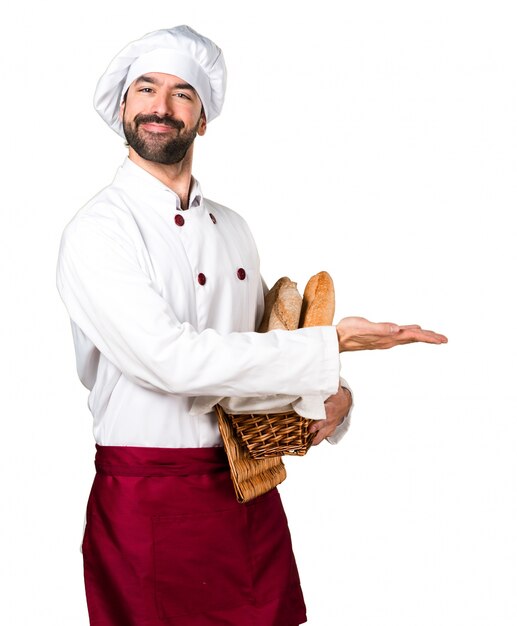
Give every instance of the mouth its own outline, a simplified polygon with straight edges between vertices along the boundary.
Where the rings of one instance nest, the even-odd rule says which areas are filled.
[[[139,125],[142,129],[148,132],[158,134],[163,134],[172,132],[176,129],[168,125],[151,122],[145,123]]]

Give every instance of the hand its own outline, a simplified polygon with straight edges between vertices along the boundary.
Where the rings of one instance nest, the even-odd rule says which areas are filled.
[[[332,435],[338,426],[342,423],[349,412],[352,404],[352,397],[350,391],[340,386],[339,392],[329,397],[325,402],[326,419],[322,420],[318,420],[310,427],[309,431],[317,433],[313,441],[312,445],[317,445],[326,438]]]
[[[348,317],[341,320],[337,325],[337,329],[340,352],[379,349],[388,349],[398,345],[416,342],[422,342],[434,344],[447,343],[447,337],[429,330],[423,330],[419,325],[411,325],[401,326],[391,323],[374,323],[360,317]]]

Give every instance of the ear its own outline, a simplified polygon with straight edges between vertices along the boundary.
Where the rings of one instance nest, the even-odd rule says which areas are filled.
[[[125,100],[121,102],[119,109],[119,119],[122,123],[125,109]]]
[[[205,134],[206,132],[207,127],[207,123],[205,113],[203,109],[202,111],[198,129],[197,134],[201,136]]]

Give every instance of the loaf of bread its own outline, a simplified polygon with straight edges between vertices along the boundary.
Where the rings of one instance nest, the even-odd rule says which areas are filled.
[[[323,271],[310,278],[304,291],[299,327],[322,326],[332,325],[335,311],[335,295],[333,281],[330,275],[327,272]]]
[[[262,321],[259,327],[259,332],[265,332],[278,329],[289,330],[293,330],[298,328],[302,303],[302,298],[297,288],[297,284],[292,281],[287,277],[283,277],[278,280],[265,297],[265,309]]]

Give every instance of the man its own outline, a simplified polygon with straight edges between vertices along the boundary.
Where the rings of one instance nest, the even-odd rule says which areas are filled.
[[[371,323],[361,318],[345,318],[335,327],[309,328],[291,332],[275,331],[263,335],[254,332],[263,312],[264,296],[257,251],[245,221],[234,212],[205,198],[192,174],[193,141],[221,111],[227,75],[221,51],[215,44],[186,26],[151,33],[128,46],[114,59],[99,82],[94,102],[99,113],[128,143],[130,153],[113,181],[78,213],[63,233],[57,272],[58,289],[70,315],[80,378],[90,391],[89,406],[93,414],[97,473],[88,504],[83,549],[86,594],[92,626],[157,626],[166,622],[178,626],[297,626],[307,620],[285,516],[276,489],[244,505],[235,499],[212,405],[222,398],[307,397],[320,407],[315,444],[326,438],[336,442],[347,428],[351,394],[339,384],[339,351],[386,348],[414,341],[442,343],[446,338],[418,327]]]

